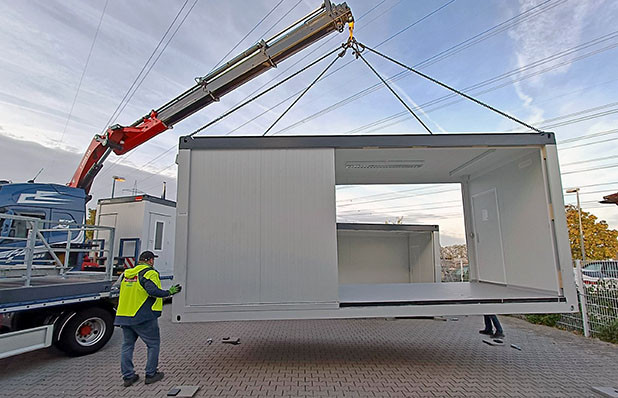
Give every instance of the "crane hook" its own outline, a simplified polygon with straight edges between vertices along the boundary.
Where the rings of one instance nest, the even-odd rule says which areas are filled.
[[[353,39],[354,21],[352,20],[353,21],[349,21],[348,25],[349,29],[349,37],[348,41],[351,42]]]

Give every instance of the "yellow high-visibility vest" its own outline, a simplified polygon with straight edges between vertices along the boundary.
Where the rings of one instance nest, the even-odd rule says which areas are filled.
[[[116,312],[116,316],[133,317],[144,304],[149,297],[148,293],[141,285],[139,281],[139,273],[144,270],[148,270],[143,275],[143,277],[152,281],[161,290],[161,284],[158,273],[153,268],[146,264],[138,264],[136,267],[125,270],[121,283],[120,288],[119,304]],[[157,298],[151,308],[152,311],[162,311],[163,303],[162,298]]]

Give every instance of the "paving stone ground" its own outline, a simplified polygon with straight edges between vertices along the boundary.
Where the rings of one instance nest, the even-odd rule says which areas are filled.
[[[599,397],[590,388],[594,386],[618,386],[618,346],[547,327],[530,324],[520,319],[501,317],[507,336],[505,346],[495,347],[484,344],[478,332],[483,322],[480,316],[460,317],[457,322],[428,319],[379,319],[237,322],[185,324],[171,324],[171,306],[166,305],[160,322],[162,339],[160,370],[165,372],[164,380],[148,387],[141,382],[129,388],[122,387],[119,366],[121,332],[118,328],[105,348],[90,356],[70,358],[53,348],[25,354],[0,361],[0,397],[163,397],[173,385],[200,385],[198,396],[260,396],[439,397]],[[143,379],[146,347],[139,341],[135,351],[135,365]],[[220,344],[221,337],[240,337],[241,345]],[[510,343],[520,345],[522,352],[511,348]],[[215,339],[212,345],[206,344],[209,337]]]

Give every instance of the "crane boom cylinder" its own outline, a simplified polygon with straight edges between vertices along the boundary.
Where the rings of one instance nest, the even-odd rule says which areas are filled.
[[[342,32],[346,23],[353,22],[353,16],[346,3],[335,5],[326,0],[320,8],[267,41],[262,40],[241,53],[207,75],[196,80],[196,85],[156,110],[152,110],[149,114],[128,126],[113,125],[103,134],[95,135],[68,186],[82,188],[88,193],[95,177],[102,167],[102,163],[112,150],[117,155],[124,154],[173,126],[187,117],[216,101],[226,94],[255,78],[279,63],[324,37],[335,31]]]

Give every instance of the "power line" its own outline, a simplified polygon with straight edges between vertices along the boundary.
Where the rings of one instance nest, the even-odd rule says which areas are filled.
[[[341,48],[339,47],[334,49],[330,52],[315,60],[301,69],[260,93],[250,98],[234,107],[213,120],[207,123],[191,133],[187,136],[192,137],[207,128],[217,123],[221,120],[264,95],[297,76],[333,54],[341,50]]]
[[[506,21],[495,26],[456,45],[440,53],[426,59],[414,65],[415,68],[425,68],[451,56],[460,52],[464,49],[468,48],[512,27],[517,25],[550,9],[547,7],[541,10],[536,10],[534,14],[526,15],[530,11],[547,4],[547,0],[546,2],[531,8]],[[301,120],[278,131],[277,134],[287,131],[320,116],[322,116],[382,88],[382,84],[378,83],[368,87],[315,113]],[[401,71],[386,80],[392,82],[400,80],[412,74],[408,71]],[[325,77],[326,78],[348,65],[353,61],[349,62]],[[564,1],[551,5],[552,8],[564,2]],[[270,110],[261,113],[258,117],[266,113]],[[450,95],[446,98],[454,97],[456,95]],[[421,108],[419,106],[413,109],[416,110]],[[281,102],[272,107],[279,106]],[[467,88],[463,91],[467,91],[471,88]],[[493,31],[498,28],[497,32]],[[404,111],[403,114],[408,114]],[[256,119],[254,117],[251,121]]]
[[[419,191],[425,190],[428,189],[437,188],[434,186],[429,186],[431,187],[416,188],[410,189],[394,192],[389,192],[377,194],[367,195],[362,196],[354,198],[355,199],[345,199],[337,200],[337,202],[342,202],[350,200],[355,200],[361,198],[365,198],[381,196],[397,194],[406,192]]]
[[[561,175],[565,175],[572,174],[581,173],[590,171],[594,171],[618,167],[618,164],[613,164],[611,165],[601,166],[593,168],[578,170],[566,172],[562,172]]]
[[[275,23],[261,36],[266,37],[267,34],[275,28],[277,24],[278,24],[294,10],[298,5],[302,3],[303,0],[298,0],[296,4],[275,22]]]
[[[596,158],[579,161],[578,161],[567,163],[562,164],[562,166],[568,166],[578,164],[594,162],[600,161],[617,158],[618,156],[618,155],[612,155],[614,156],[609,156],[600,158]]]
[[[117,113],[121,107],[125,100],[129,95],[134,87],[137,85],[141,75],[146,69],[149,63],[153,58],[161,45],[177,20],[186,6],[189,0],[185,0],[185,1],[168,27],[164,34],[159,41],[149,57],[142,67],[140,71],[127,91],[101,131],[105,131],[112,122],[117,115]]]
[[[398,195],[400,196],[391,199],[393,200],[410,197],[414,196],[408,196],[404,197],[400,194],[417,190],[428,189],[426,188],[414,188],[416,189],[404,190],[397,192],[392,192],[381,194],[365,196],[356,197],[351,199],[345,200],[346,202],[375,196],[380,195]],[[607,185],[613,185],[618,184],[618,180],[614,182],[600,183],[595,184],[579,185],[578,188],[586,188]],[[580,195],[596,193],[603,192],[609,192],[614,189],[612,189],[597,191],[580,193]],[[452,202],[457,201],[461,201],[461,197],[457,199],[455,199],[442,202],[431,202],[431,204],[438,204]],[[409,207],[411,205],[403,205],[399,206],[391,206],[387,208],[376,208],[380,210],[386,209],[393,208]],[[364,204],[362,203],[349,203],[348,205],[355,206]],[[423,206],[427,204],[417,204],[419,205],[414,205],[414,207],[419,206]],[[343,210],[346,211],[353,212],[357,210],[349,209],[351,210]],[[344,207],[338,204],[337,207]],[[454,193],[457,190],[453,190]]]
[[[236,106],[245,101],[257,93],[265,87],[283,75],[297,65],[303,60],[307,58],[312,54],[321,48],[325,46],[333,40],[337,38],[337,36],[333,36],[322,43],[310,51],[306,52],[302,57],[292,64],[291,64],[284,70],[257,88],[251,93],[242,100],[235,105]],[[387,0],[383,0],[377,4],[359,17],[356,21],[357,23],[363,19],[367,15]],[[358,27],[357,31],[361,30],[376,20],[377,18],[385,13],[385,10],[383,12],[359,28]],[[400,0],[394,4],[394,5],[387,9],[388,10],[392,9],[397,4],[402,0]]]
[[[466,88],[461,91],[468,92],[508,78],[519,73],[550,62],[562,57],[569,55],[573,52],[582,50],[606,40],[606,35],[542,59],[486,80]],[[510,80],[499,85],[489,88],[474,94],[478,96],[498,89],[553,70],[558,68],[614,48],[618,46],[618,42],[600,49],[592,51],[583,55],[520,77],[514,80]],[[399,112],[382,119],[360,126],[343,134],[352,134],[361,132],[370,133],[378,129],[377,128],[369,129],[373,127],[381,126],[381,129],[400,123],[407,118],[407,112]],[[445,101],[456,96],[455,94],[448,94],[412,108],[419,110]],[[462,101],[461,98],[431,109],[425,110],[426,114]],[[401,120],[384,125],[384,123],[401,118]],[[618,32],[614,32],[612,38],[618,37]],[[361,96],[368,94],[364,92]]]
[[[112,168],[118,164],[121,160],[125,160],[133,154],[136,152],[132,150],[132,152],[126,155],[127,156],[120,157],[113,162],[101,175],[102,176],[110,172]],[[176,144],[157,156],[153,159],[152,159],[140,168],[138,169],[141,170],[146,166],[153,163],[153,162],[157,160],[175,148],[176,148]],[[282,0],[256,25],[255,25],[253,29],[246,35],[245,34],[245,38],[267,18],[270,13],[272,13],[283,0]],[[288,12],[271,26],[267,32],[273,29],[276,25],[278,23],[295,8],[301,2],[299,2],[291,8]],[[195,2],[191,8],[185,16],[178,27],[174,33],[175,36],[175,34],[194,7],[198,0],[195,0]],[[244,38],[224,57],[224,59],[228,56],[231,51],[241,43]],[[161,40],[166,36],[169,31],[169,27],[168,30]],[[165,49],[166,48],[164,48],[159,55],[159,58]],[[171,27],[175,21],[177,19],[175,19],[170,26],[171,29]],[[167,48],[167,45],[171,41],[171,37],[170,39],[166,45]],[[186,0],[185,2],[185,6],[186,4],[188,0]],[[218,64],[212,69],[214,70]],[[166,169],[170,167],[172,166],[167,166]],[[182,11],[182,7],[179,12]],[[143,76],[145,77],[147,74]],[[184,9],[184,4],[183,7]],[[173,34],[172,37],[173,39]],[[158,56],[157,59],[158,61]]]
[[[285,0],[280,0],[254,27],[235,45],[231,48],[211,70],[209,73],[215,70],[240,44],[264,22],[266,18],[272,14],[282,3]]]
[[[293,64],[287,69],[277,76],[279,76],[284,73],[298,63],[303,59],[307,57],[321,47],[327,44],[327,42],[337,37],[335,36],[320,45],[319,47],[308,53],[299,60]],[[364,27],[365,27],[373,22],[388,11],[401,2],[402,0],[398,1],[392,6],[385,10],[380,14],[365,24]],[[367,15],[374,10],[379,6],[387,0],[383,0],[370,9],[358,18],[357,21],[361,20]],[[126,156],[122,158],[118,158],[102,175],[110,171],[111,167],[115,166],[119,161],[125,159],[132,154],[136,152],[134,150]],[[173,149],[176,148],[176,144],[164,152],[157,157],[157,159],[168,153]],[[257,92],[261,88],[268,84],[268,82],[255,91],[249,96],[245,98],[245,100]],[[164,167],[164,169],[168,169],[172,165]],[[276,77],[268,81],[272,82]]]
[[[607,135],[618,133],[618,128],[616,129],[608,130],[596,133],[573,137],[568,139],[558,141],[557,144],[560,145],[578,141],[597,137]]]
[[[344,56],[346,50],[344,49],[341,53],[336,56],[327,66],[306,88],[290,105],[271,125],[261,136],[266,136],[271,130],[299,100],[313,87],[316,83],[334,64],[338,60]]]
[[[514,26],[540,14],[540,13],[548,11],[550,7],[541,8],[552,0],[548,0],[527,10],[464,41],[425,60],[420,63],[415,65],[415,67],[428,66],[458,52],[463,50],[459,48],[463,46],[467,48],[484,40],[490,37],[487,33],[494,31],[498,28],[502,28],[498,33]],[[290,99],[301,92],[299,91],[280,102],[270,109],[253,118],[235,129],[227,133],[226,135],[230,134],[261,116]],[[347,63],[324,77],[327,78],[352,62]],[[381,3],[379,3],[360,17],[359,20],[372,11]],[[387,38],[384,42],[386,42],[405,30],[405,28],[399,32]],[[564,0],[551,5],[552,8],[563,3]],[[377,19],[382,13],[367,24],[365,26]],[[403,71],[399,74],[405,74],[410,72]],[[378,83],[375,87],[382,87]],[[379,43],[377,46],[384,43]],[[416,20],[413,24],[417,23]]]
[[[394,200],[399,200],[405,198],[409,198],[414,197],[431,195],[443,193],[455,192],[459,192],[461,190],[458,188],[456,189],[450,189],[432,192],[423,193],[415,195],[407,195],[394,198],[380,199],[360,202],[358,203],[340,205],[337,207],[344,207],[357,205],[362,204],[382,202]]]
[[[422,212],[429,210],[436,210],[452,208],[460,208],[463,212],[463,207],[461,202],[452,205],[431,207],[427,208],[420,208],[417,206],[433,206],[437,204],[451,203],[454,201],[445,201],[441,202],[433,202],[421,205],[391,207],[385,208],[378,208],[360,209],[355,212],[351,210],[344,213],[338,211],[337,216],[345,216],[349,217],[353,216],[370,215],[391,214],[395,213],[396,214],[403,215],[400,213],[409,213],[404,215],[411,215],[413,214],[408,212],[414,211],[416,215],[422,214]],[[602,190],[600,191],[596,191],[585,193],[585,195],[593,194],[613,192],[613,190]],[[594,203],[599,203],[596,201],[585,201],[581,204]],[[584,195],[580,193],[580,197]]]
[[[466,94],[459,90],[457,90],[446,84],[423,73],[400,62],[367,46],[362,46],[367,50],[388,60],[430,81],[459,95],[499,114],[526,127],[539,133],[542,133],[542,131],[500,110]]]
[[[162,49],[152,64],[148,67],[149,64],[163,43],[166,37],[176,22],[187,5],[189,0],[185,0],[185,1],[163,35],[131,85],[123,97],[103,129],[104,132],[115,118],[119,116],[142,83],[159,59],[167,47],[199,0],[195,0]],[[125,156],[117,158],[107,169],[103,171],[99,178],[108,173],[121,161],[131,156],[132,152]]]
[[[235,132],[241,128],[254,121],[258,118],[270,112],[274,109],[286,102],[300,93],[301,89],[276,104],[268,109],[255,116],[249,120],[242,124],[225,134],[225,135],[229,135]],[[405,28],[401,30],[397,33],[388,38],[383,43],[377,44],[379,46],[387,41],[391,39],[399,34],[403,33],[407,28],[415,25],[421,21],[426,19],[428,16],[432,15],[437,11],[452,3],[452,1],[425,15],[418,20],[416,20]],[[333,75],[352,63],[354,61],[352,60],[346,63],[332,72],[324,76],[320,81],[321,81]],[[273,134],[279,134],[287,130],[291,127],[289,126],[277,131],[277,132]],[[380,88],[384,86],[379,83],[373,86]],[[291,126],[294,126],[298,123],[295,123]]]
[[[585,146],[594,145],[602,143],[611,142],[616,141],[618,138],[610,138],[612,139],[607,139],[603,140],[580,144],[565,148],[558,148],[559,152],[561,150],[566,150],[583,147]]]
[[[79,81],[78,85],[71,107],[65,123],[59,143],[62,143],[70,120],[80,91],[81,86],[89,64],[96,42],[106,11],[109,1],[110,0],[106,0],[105,4],[103,8],[93,40],[81,75]]]

